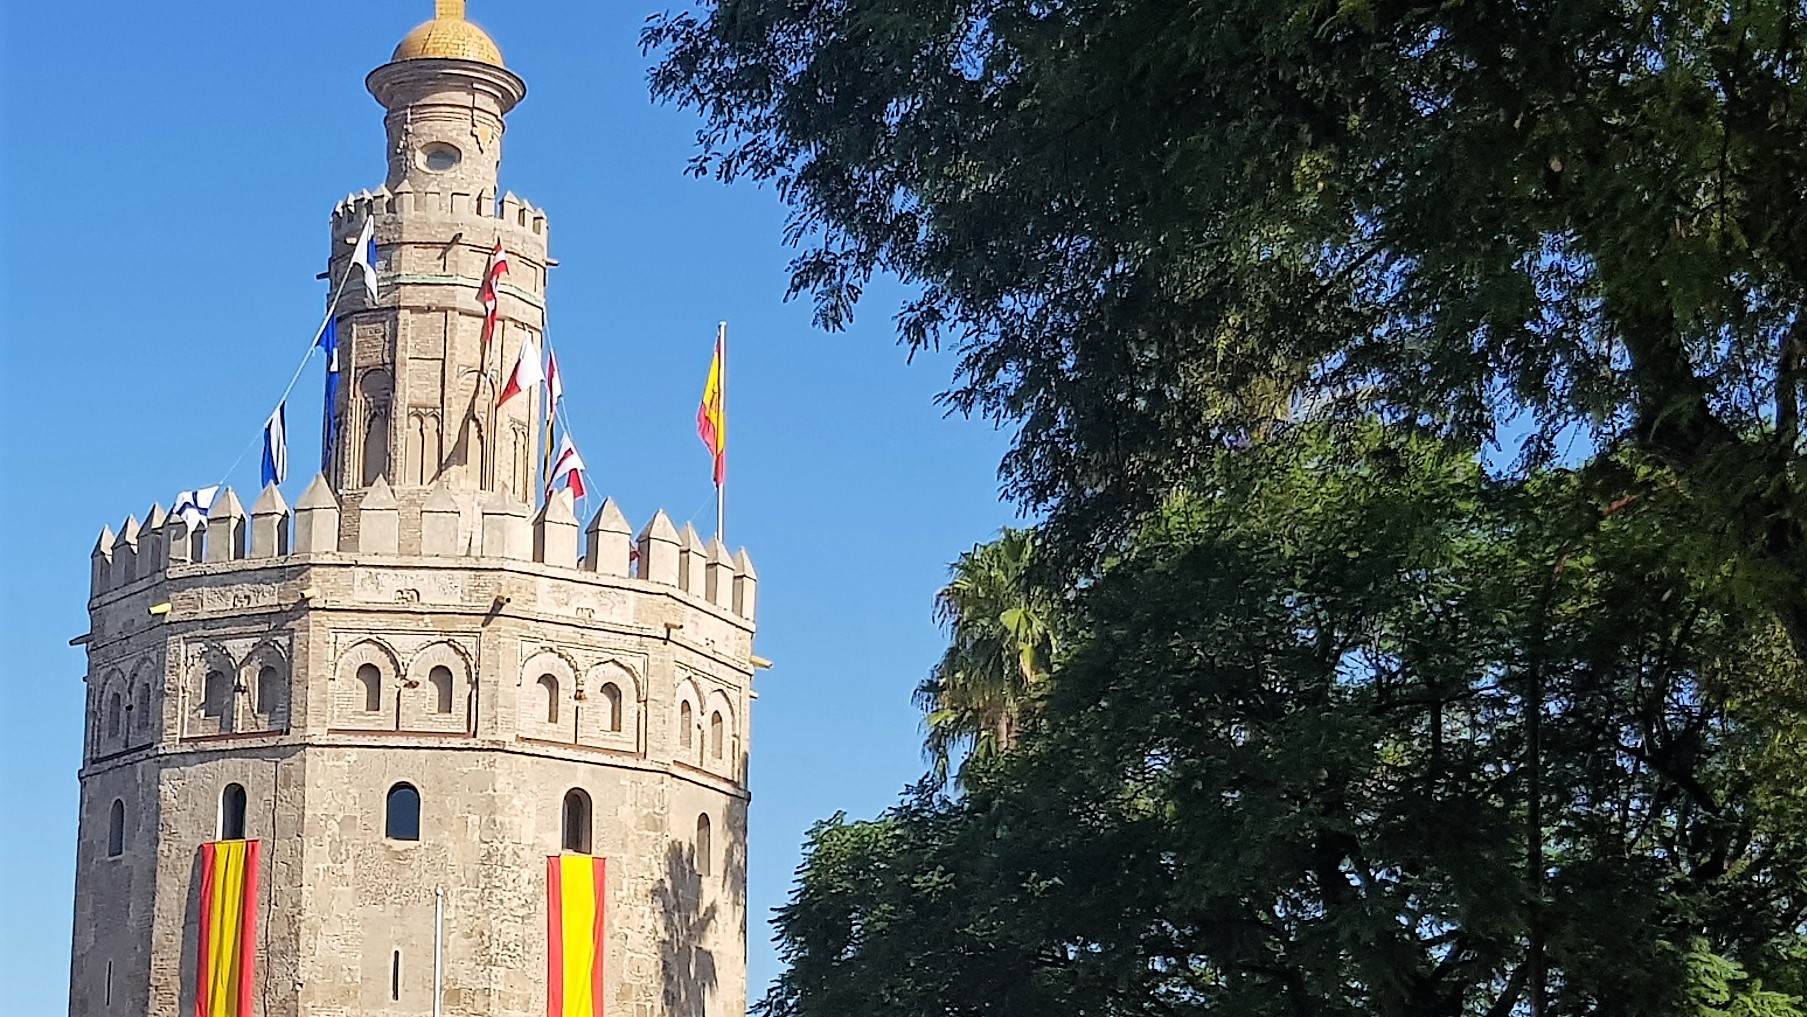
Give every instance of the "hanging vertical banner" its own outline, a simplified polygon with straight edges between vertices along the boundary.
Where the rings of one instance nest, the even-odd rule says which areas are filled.
[[[253,995],[256,931],[256,901],[260,851],[260,841],[233,840],[206,843],[201,846],[199,922],[195,1017],[253,1017]]]
[[[565,855],[548,857],[548,1017],[604,1017],[604,976],[605,860],[587,855]]]

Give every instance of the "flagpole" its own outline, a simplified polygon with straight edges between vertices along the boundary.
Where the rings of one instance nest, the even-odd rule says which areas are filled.
[[[721,416],[721,433],[717,439],[722,452],[717,455],[725,454],[727,423],[727,383],[728,371],[727,348],[727,321],[720,321],[718,325],[718,347],[721,359],[719,399]],[[726,472],[724,468],[716,488],[716,498],[717,518],[716,539],[725,545],[725,492]]]

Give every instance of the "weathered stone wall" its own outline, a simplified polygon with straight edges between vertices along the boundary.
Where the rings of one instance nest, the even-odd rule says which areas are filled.
[[[199,845],[220,835],[221,797],[229,783],[247,790],[246,836],[264,841],[258,1000],[266,1017],[431,1013],[434,888],[446,893],[444,1011],[449,1017],[544,1014],[547,933],[545,857],[560,853],[563,798],[575,788],[590,799],[592,851],[609,862],[605,987],[611,1013],[656,1017],[745,1012],[745,816],[752,621],[732,609],[736,584],[749,611],[756,579],[744,555],[719,565],[713,589],[704,566],[674,569],[676,584],[605,571],[626,542],[617,530],[593,525],[586,569],[573,546],[569,565],[479,556],[422,557],[329,551],[198,563],[142,561],[126,576],[104,555],[91,612],[89,749],[84,770],[71,1014],[175,1017],[192,1012]],[[421,792],[421,840],[409,843],[384,836],[385,797],[398,782]],[[127,817],[121,857],[106,857],[111,807],[119,799]],[[686,533],[669,547],[648,536],[641,560],[655,566],[692,545]],[[402,511],[398,528],[419,532],[421,515]],[[708,817],[707,853],[699,858],[699,818]]]

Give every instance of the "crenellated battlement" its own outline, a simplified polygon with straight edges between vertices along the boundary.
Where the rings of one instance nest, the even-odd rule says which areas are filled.
[[[109,600],[148,581],[165,579],[171,566],[257,562],[276,564],[295,557],[344,554],[401,558],[404,533],[418,536],[419,558],[527,562],[601,576],[632,579],[667,587],[750,622],[755,618],[758,576],[746,549],[733,553],[718,539],[705,541],[691,524],[680,531],[661,509],[636,533],[613,499],[608,499],[586,524],[579,524],[569,492],[557,492],[536,515],[529,516],[527,506],[506,495],[483,496],[474,509],[475,525],[467,523],[469,510],[444,486],[435,486],[425,499],[401,500],[381,477],[349,511],[319,475],[292,509],[273,485],[264,490],[248,513],[230,487],[220,490],[207,513],[205,526],[190,528],[186,520],[153,505],[143,521],[129,515],[117,531],[104,526],[92,554],[92,605]]]
[[[509,191],[499,198],[491,191],[463,192],[438,188],[416,189],[404,181],[393,190],[386,187],[347,196],[336,205],[332,217],[332,227],[335,240],[356,236],[365,218],[372,215],[407,215],[429,218],[476,218],[492,220],[509,229],[538,238],[538,243],[543,245],[550,229],[546,213]]]

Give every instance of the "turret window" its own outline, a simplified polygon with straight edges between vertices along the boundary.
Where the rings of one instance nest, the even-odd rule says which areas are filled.
[[[109,812],[106,853],[108,857],[119,857],[123,852],[125,833],[125,810],[123,800],[117,798],[111,805]]]
[[[604,711],[603,724],[606,731],[618,734],[622,729],[622,695],[618,686],[608,682],[601,687],[599,694]]]
[[[565,852],[591,854],[591,802],[588,794],[580,789],[572,789],[564,797],[562,812],[562,832],[561,847]]]
[[[540,691],[546,724],[555,724],[559,722],[560,705],[559,698],[559,683],[557,678],[550,674],[544,674],[539,677],[537,684]]]
[[[363,711],[369,713],[376,713],[382,709],[382,677],[380,669],[376,665],[367,663],[360,666],[357,672],[357,679],[362,688],[364,700]]]
[[[453,676],[449,668],[442,665],[433,667],[429,674],[428,683],[433,692],[436,712],[440,714],[450,714],[452,710]]]
[[[714,711],[710,719],[710,753],[714,759],[720,760],[724,757],[725,726],[723,715],[720,711]]]
[[[386,801],[385,835],[388,839],[402,841],[420,841],[420,824],[421,800],[418,790],[408,783],[398,783],[389,790]]]
[[[693,708],[687,700],[680,704],[679,719],[679,743],[682,748],[691,748],[694,742],[694,736],[695,716]]]
[[[237,783],[231,783],[226,786],[221,797],[218,830],[218,840],[240,840],[245,839],[247,802],[247,795],[243,786]]]
[[[210,670],[204,680],[202,710],[203,716],[211,718],[219,718],[225,715],[231,690],[231,686],[227,675],[222,670]]]
[[[707,876],[711,874],[712,866],[712,824],[707,814],[702,814],[697,818],[695,845],[695,866],[698,875]]]

